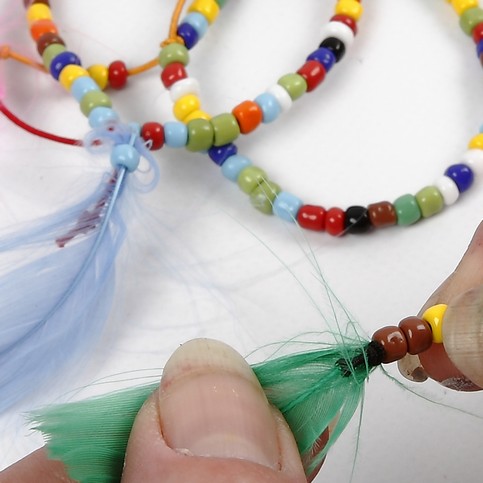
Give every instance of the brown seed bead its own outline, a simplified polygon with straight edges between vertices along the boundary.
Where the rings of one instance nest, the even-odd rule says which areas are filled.
[[[418,354],[428,349],[432,343],[432,330],[427,322],[417,317],[407,317],[399,322],[399,327],[403,332],[406,338],[408,345],[408,353],[412,355]]]
[[[405,356],[407,353],[408,344],[404,334],[400,328],[395,326],[387,326],[378,330],[373,334],[372,339],[383,346],[385,353],[382,363],[388,363],[393,362],[398,360]]]
[[[368,211],[370,220],[372,225],[377,228],[393,225],[397,224],[397,216],[394,207],[391,203],[386,201],[376,203],[368,205]]]
[[[61,37],[57,34],[52,32],[47,32],[39,37],[37,41],[37,48],[38,52],[41,56],[46,48],[53,44],[58,44],[65,45],[65,43]]]

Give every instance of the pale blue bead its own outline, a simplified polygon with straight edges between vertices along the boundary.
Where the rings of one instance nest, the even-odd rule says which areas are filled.
[[[291,222],[295,222],[299,210],[303,204],[302,200],[290,193],[282,191],[278,194],[273,203],[273,213],[280,218]]]
[[[263,123],[269,123],[277,119],[281,112],[281,107],[277,100],[275,96],[267,92],[256,97],[254,101],[259,105],[262,111],[263,115]]]
[[[119,117],[115,111],[111,108],[101,106],[93,109],[89,114],[88,119],[89,125],[93,128],[101,127],[106,125],[106,123],[119,121]]]
[[[136,149],[132,146],[128,144],[115,145],[111,153],[111,163],[115,168],[124,167],[130,172],[136,170],[139,164],[140,160],[140,155]]]
[[[200,13],[196,12],[188,13],[184,18],[182,22],[188,23],[190,25],[195,29],[198,34],[199,38],[205,35],[205,34],[208,29],[209,25],[208,21],[205,16]]]
[[[96,82],[92,78],[85,76],[83,76],[76,79],[73,83],[71,87],[71,92],[75,99],[80,103],[81,100],[87,92],[93,91],[97,90],[98,92],[100,89]]]
[[[238,155],[233,155],[227,158],[221,167],[222,174],[228,179],[236,183],[240,172],[245,168],[252,165],[252,161],[246,157],[236,154]]]
[[[187,127],[184,123],[175,121],[165,122],[164,127],[165,145],[174,148],[178,148],[185,147],[188,142],[188,131]]]

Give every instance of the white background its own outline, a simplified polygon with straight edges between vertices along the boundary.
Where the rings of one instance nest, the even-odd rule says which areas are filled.
[[[157,153],[162,176],[156,191],[140,202],[145,216],[131,235],[119,265],[117,302],[103,340],[83,364],[56,387],[44,387],[36,399],[1,418],[0,467],[11,463],[40,443],[19,424],[19,412],[33,405],[57,400],[69,390],[122,371],[162,367],[174,348],[191,337],[208,336],[225,340],[244,354],[272,342],[279,342],[307,332],[327,330],[327,325],[304,291],[313,295],[322,313],[329,314],[328,302],[306,252],[313,252],[329,284],[366,333],[416,313],[432,292],[455,267],[482,217],[483,194],[481,180],[456,204],[437,216],[408,228],[390,228],[364,236],[347,236],[339,239],[318,233],[301,233],[282,222],[254,211],[245,195],[224,179],[216,166],[205,157],[167,149]],[[239,148],[284,188],[307,201],[329,206],[363,205],[417,191],[437,178],[464,150],[483,119],[483,75],[471,40],[459,30],[457,17],[448,3],[440,0],[364,2],[366,10],[354,46],[318,89],[299,100],[287,115],[240,140]],[[481,482],[483,420],[427,402],[403,390],[378,371],[369,381],[360,434],[357,418],[330,453],[317,481],[348,482],[359,441],[353,482]],[[231,0],[192,55],[189,72],[201,82],[203,107],[212,114],[229,111],[242,100],[255,98],[283,74],[295,71],[319,44],[321,28],[332,14],[335,1]],[[0,118],[0,223],[6,229],[21,220],[38,218],[76,200],[93,187],[109,160],[32,137]],[[79,54],[86,66],[122,58],[130,66],[157,56],[159,42],[166,38],[172,2],[93,1],[51,0],[55,19],[69,48]],[[65,136],[83,137],[89,129],[76,104],[51,78],[9,61],[0,65],[6,105],[32,124]],[[156,69],[130,81],[129,88],[113,95],[115,106],[125,121],[168,120],[170,109]],[[0,39],[26,55],[37,55],[26,32],[22,1],[0,0]],[[415,387],[433,400],[477,412],[483,401],[483,394],[455,394],[431,383]],[[262,360],[273,349],[265,349],[251,356],[252,361]],[[301,279],[296,283],[287,266]],[[389,371],[402,381],[395,367]]]

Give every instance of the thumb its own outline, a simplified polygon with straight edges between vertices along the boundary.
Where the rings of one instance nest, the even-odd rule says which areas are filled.
[[[187,342],[176,351],[166,365],[159,390],[150,398],[137,417],[129,442],[123,479],[123,483],[140,482],[147,483],[157,481],[170,482],[189,481],[194,483],[241,482],[246,483],[305,482],[306,480],[295,442],[282,416],[270,406],[257,379],[244,359],[231,348],[219,342],[204,339]]]

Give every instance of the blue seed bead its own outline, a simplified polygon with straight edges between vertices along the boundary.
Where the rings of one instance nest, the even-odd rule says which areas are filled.
[[[476,47],[478,59],[480,56],[483,52],[483,40],[480,40],[477,45]]]
[[[294,195],[290,193],[282,191],[277,196],[274,201],[273,206],[273,213],[280,218],[286,221],[295,222],[297,218],[297,214],[299,210],[303,205],[303,201]]]
[[[239,176],[239,173],[245,168],[252,165],[252,161],[244,156],[238,155],[234,155],[229,157],[228,157],[221,167],[222,174],[231,181],[236,182]]]
[[[89,125],[93,128],[101,127],[110,122],[115,122],[119,121],[119,117],[115,111],[111,108],[101,106],[93,109],[89,114],[88,119]]]
[[[199,36],[195,28],[188,23],[181,23],[178,27],[177,34],[182,38],[187,49],[190,49],[196,45],[199,39]]]
[[[256,97],[254,101],[258,104],[262,111],[263,115],[262,123],[269,123],[277,119],[281,112],[281,107],[277,100],[275,96],[267,92]]]
[[[72,52],[64,51],[55,57],[52,61],[50,65],[50,73],[57,81],[61,72],[66,66],[71,65],[81,65],[81,62],[78,56]]]
[[[140,160],[140,156],[137,150],[132,146],[128,144],[121,144],[114,147],[111,153],[111,164],[116,168],[122,167],[126,168],[130,172],[136,170],[139,164]]]
[[[314,60],[318,62],[324,66],[326,72],[329,72],[330,70],[336,62],[336,58],[334,54],[331,50],[324,47],[322,47],[311,53],[307,58],[307,61]]]
[[[203,37],[207,31],[209,26],[208,21],[205,16],[200,13],[196,12],[192,12],[187,14],[182,21],[182,23],[187,23],[195,29],[198,34],[199,39]]]
[[[165,144],[170,147],[174,148],[178,148],[185,147],[188,141],[188,130],[186,125],[181,122],[171,121],[164,124],[164,128]]]
[[[214,146],[208,150],[208,155],[218,166],[222,166],[228,157],[232,156],[237,154],[238,150],[236,144],[231,143],[220,146]]]
[[[99,91],[99,87],[93,79],[89,77],[80,77],[74,81],[71,87],[71,92],[75,99],[76,99],[79,103],[87,92],[96,90]]]
[[[453,180],[457,186],[460,193],[464,192],[470,188],[474,180],[474,174],[470,167],[464,164],[456,164],[447,168],[444,174]]]

